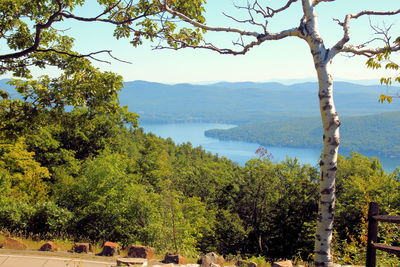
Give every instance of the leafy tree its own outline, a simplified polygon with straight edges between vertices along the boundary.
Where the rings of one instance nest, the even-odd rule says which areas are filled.
[[[0,168],[2,171],[2,182],[3,186],[10,186],[10,188],[5,188],[6,192],[8,191],[14,198],[24,200],[31,204],[43,201],[47,198],[47,184],[44,182],[50,178],[50,174],[47,168],[43,167],[39,163],[34,160],[34,152],[27,152],[27,148],[24,138],[20,138],[15,143],[7,144],[0,144]]]
[[[400,15],[400,9],[385,12],[369,10],[347,15],[343,20],[336,20],[343,31],[342,37],[330,48],[326,47],[324,40],[320,34],[318,24],[317,9],[324,2],[335,2],[320,0],[301,0],[302,11],[299,15],[300,24],[278,32],[272,32],[268,27],[268,22],[277,14],[286,11],[293,6],[296,0],[283,1],[282,7],[277,8],[263,4],[256,0],[247,2],[247,6],[237,6],[246,12],[248,17],[244,18],[226,15],[237,23],[247,24],[254,28],[258,28],[258,31],[249,31],[247,26],[243,29],[228,27],[210,26],[205,23],[203,18],[192,12],[184,12],[173,7],[169,1],[158,1],[158,2],[169,16],[165,15],[167,19],[177,17],[183,22],[189,24],[189,27],[178,27],[182,24],[175,24],[167,23],[163,24],[166,31],[161,37],[166,42],[157,47],[178,49],[187,47],[208,49],[222,54],[243,55],[253,48],[267,42],[292,37],[296,37],[306,42],[310,49],[318,78],[319,86],[318,95],[323,128],[324,132],[323,137],[324,146],[320,163],[321,174],[320,185],[320,196],[318,218],[315,239],[315,265],[320,266],[332,266],[331,244],[333,229],[333,216],[335,204],[335,181],[337,166],[338,149],[340,144],[339,127],[341,123],[335,108],[333,97],[333,81],[330,69],[333,58],[340,53],[348,53],[357,55],[372,56],[388,49],[392,51],[400,51],[400,46],[397,42],[388,48],[375,48],[364,45],[358,46],[349,43],[350,39],[350,25],[351,21],[365,16]],[[239,35],[238,41],[234,42],[238,49],[230,47],[226,48],[221,48],[209,41],[201,42],[202,38],[201,33],[206,31],[223,32]],[[202,12],[202,5],[204,1],[198,1],[197,12]]]
[[[252,254],[255,252],[271,259],[288,258],[299,253],[306,258],[312,251],[312,229],[315,225],[314,220],[316,215],[317,199],[317,185],[314,181],[318,178],[316,170],[307,165],[301,166],[297,160],[288,159],[278,164],[274,164],[268,160],[254,159],[247,162],[243,170],[242,180],[240,184],[241,189],[237,203],[237,211],[243,222],[244,228],[249,233],[245,245],[244,252]]]
[[[110,240],[115,241],[119,241],[126,245],[138,241],[150,243],[155,241],[148,238],[152,236],[150,229],[153,221],[151,218],[155,216],[154,195],[146,193],[145,186],[134,183],[135,179],[127,175],[127,162],[122,155],[110,152],[106,149],[96,157],[85,161],[77,177],[71,181],[67,176],[57,181],[56,190],[54,196],[56,201],[61,207],[74,212],[75,216],[71,231],[78,236],[85,236],[93,240],[100,241]]]
[[[173,182],[167,178],[163,184],[162,192],[161,192],[158,204],[160,216],[160,221],[162,224],[159,228],[160,233],[158,240],[163,251],[178,251],[187,255],[197,256],[197,249],[205,244],[199,244],[203,236],[211,236],[215,218],[215,212],[206,207],[205,203],[200,201],[199,197],[186,197],[180,192],[175,190]]]
[[[347,157],[339,156],[339,167],[337,175],[337,193],[338,201],[335,226],[340,239],[346,239],[348,235],[353,236],[359,236],[361,232],[363,213],[363,207],[366,207],[370,201],[379,202],[382,214],[391,207],[398,207],[400,203],[399,200],[399,182],[395,180],[393,174],[386,174],[379,161],[375,158],[370,159],[358,153],[353,152]]]
[[[66,209],[60,207],[55,203],[51,201],[46,201],[48,202],[39,203],[34,206],[35,211],[34,212],[29,219],[29,224],[27,230],[30,234],[34,234],[39,235],[43,239],[57,238],[63,236],[68,233],[68,229],[72,220],[74,214]]]

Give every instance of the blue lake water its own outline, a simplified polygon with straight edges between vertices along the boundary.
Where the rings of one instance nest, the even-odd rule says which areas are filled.
[[[228,158],[242,166],[250,159],[258,156],[254,152],[259,148],[260,144],[238,141],[223,141],[205,136],[204,131],[211,129],[228,129],[236,126],[237,125],[214,123],[183,123],[161,124],[155,124],[139,123],[145,132],[151,132],[158,136],[165,138],[170,137],[175,143],[180,144],[186,142],[190,142],[195,147],[200,146],[207,151],[220,156],[224,156]],[[318,149],[279,147],[274,147],[270,146],[267,147],[268,153],[272,153],[273,157],[272,162],[279,162],[289,157],[293,158],[297,157],[300,163],[308,163],[316,167],[321,151]],[[400,166],[399,159],[385,159],[380,159],[383,166],[386,170],[393,170],[396,166]]]

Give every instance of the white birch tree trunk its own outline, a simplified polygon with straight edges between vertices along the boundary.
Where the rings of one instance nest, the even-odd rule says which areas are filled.
[[[305,15],[303,19],[302,27],[303,37],[309,45],[317,73],[318,79],[319,89],[318,93],[323,130],[323,149],[320,163],[320,195],[315,240],[315,251],[314,262],[316,266],[333,266],[332,249],[332,238],[334,217],[335,201],[335,182],[337,167],[338,150],[340,142],[339,128],[340,124],[339,118],[335,108],[333,96],[333,80],[330,71],[331,60],[334,56],[330,50],[325,48],[323,41],[319,34],[318,23],[317,17],[309,0],[303,0],[303,10]]]
[[[320,164],[320,195],[315,241],[315,262],[316,266],[333,266],[332,259],[332,239],[334,215],[335,203],[335,182],[337,167],[337,162],[338,150],[340,142],[339,128],[340,124],[339,118],[334,105],[333,94],[333,83],[332,78],[329,72],[329,68],[330,62],[326,62],[320,66],[316,66],[318,75],[319,89],[319,102],[324,134],[323,137],[323,149]]]

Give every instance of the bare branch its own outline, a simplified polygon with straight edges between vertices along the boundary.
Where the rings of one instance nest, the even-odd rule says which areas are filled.
[[[160,43],[154,47],[155,50],[168,49],[175,50],[185,48],[191,48],[195,49],[199,48],[211,50],[215,51],[221,54],[242,55],[246,54],[250,50],[254,47],[257,46],[266,41],[275,40],[279,40],[290,36],[294,36],[301,37],[301,32],[296,28],[292,29],[283,31],[278,33],[259,35],[257,41],[253,41],[247,44],[245,44],[243,39],[243,35],[240,35],[238,41],[234,42],[233,41],[233,45],[239,46],[243,49],[239,50],[235,50],[227,48],[220,48],[210,43],[205,43],[202,45],[192,45],[180,40],[175,39],[173,36],[168,36],[169,39],[178,44],[181,46],[175,48],[173,47],[168,47],[164,46]]]
[[[210,43],[205,43],[202,45],[194,45],[188,44],[180,40],[173,40],[177,43],[181,44],[181,48],[189,48],[198,49],[196,48],[212,50],[217,52],[221,54],[242,55],[246,54],[250,49],[261,44],[263,42],[261,41],[254,41],[246,45],[239,45],[243,47],[243,49],[242,50],[236,51],[231,49],[225,48],[219,48],[214,45]],[[175,50],[180,48],[178,48],[167,47],[159,45],[154,48],[155,49],[170,49]]]
[[[346,15],[344,21],[342,22],[337,19],[333,19],[343,28],[344,33],[342,39],[337,42],[330,50],[328,60],[334,57],[338,52],[344,52],[353,53],[357,55],[371,56],[376,54],[382,52],[384,48],[368,49],[364,47],[372,41],[370,41],[358,46],[351,45],[345,46],[345,45],[350,39],[350,19],[357,19],[362,16],[368,15],[370,16],[395,15],[400,14],[400,9],[393,11],[375,11],[367,10],[354,14],[350,14]],[[377,27],[372,27],[376,33],[383,34],[385,39],[383,39],[387,47],[393,51],[398,51],[397,45],[391,48],[389,43],[390,38],[387,33],[391,26],[389,28],[381,29]]]
[[[299,28],[294,28],[275,33],[269,33],[266,28],[266,26],[256,22],[253,16],[257,5],[259,5],[256,0],[253,5],[249,5],[246,7],[235,7],[242,9],[246,9],[249,13],[250,18],[246,20],[240,20],[227,14],[223,14],[227,17],[239,23],[248,23],[262,27],[264,30],[264,34],[254,32],[244,31],[235,28],[213,27],[200,23],[179,12],[175,11],[167,5],[166,0],[162,3],[159,1],[163,6],[163,10],[172,15],[178,17],[182,20],[196,27],[210,31],[223,32],[238,33],[239,37],[237,41],[232,43],[235,46],[240,46],[241,50],[236,50],[228,48],[220,48],[212,44],[204,42],[203,44],[194,45],[188,43],[183,40],[179,40],[170,35],[163,38],[177,45],[173,47],[164,46],[161,42],[153,49],[171,49],[175,50],[189,47],[194,49],[199,48],[211,50],[215,51],[221,54],[242,55],[246,54],[251,49],[256,46],[257,46],[266,41],[273,40],[279,40],[291,36],[302,37]],[[243,38],[244,36],[255,37],[258,39],[246,44]],[[290,0],[287,5],[288,8],[291,3],[298,1],[296,0]]]
[[[249,3],[247,7],[235,5],[234,6],[239,9],[244,9],[255,12],[256,14],[260,14],[265,18],[272,18],[274,15],[287,9],[294,3],[298,1],[299,0],[289,0],[283,7],[276,9],[269,7],[268,6],[264,8],[259,4],[258,0],[254,0],[254,2],[252,6],[251,7]]]
[[[227,32],[238,33],[245,36],[252,36],[257,38],[260,35],[256,32],[251,32],[238,29],[234,28],[218,27],[211,27],[196,21],[183,14],[172,9],[168,6],[166,1],[163,3],[160,2],[165,10],[166,11],[172,15],[178,17],[184,21],[194,26],[205,30],[219,32]]]
[[[362,48],[358,46],[348,45],[349,46],[344,46],[341,50],[341,52],[350,53],[357,55],[361,55],[363,56],[370,57],[376,55],[376,54],[384,52],[388,50],[388,48],[380,48],[372,49]],[[400,51],[400,45],[396,45],[389,48],[390,51],[393,52]]]
[[[389,36],[389,32],[391,29],[393,25],[391,25],[388,27],[387,28],[384,22],[383,24],[383,28],[377,25],[373,25],[369,16],[369,21],[370,27],[374,30],[376,35],[383,36],[382,38],[374,38],[376,41],[376,39],[380,40],[384,42],[386,47],[390,47],[391,45],[390,41],[391,37]]]
[[[269,33],[264,35],[260,35],[258,36],[258,40],[265,41],[276,40],[280,40],[284,38],[292,36],[301,37],[302,32],[298,29],[300,28],[291,28],[293,29],[284,30],[280,32],[274,33]]]
[[[267,24],[264,25],[260,23],[257,23],[253,17],[253,16],[249,10],[250,19],[244,20],[240,20],[223,12],[223,15],[236,22],[241,23],[247,23],[261,27],[263,29],[264,33],[267,33],[267,27],[266,29]]]
[[[111,64],[111,62],[103,60],[93,57],[93,55],[101,54],[102,53],[106,53],[112,58],[118,61],[129,64],[133,64],[130,62],[119,59],[112,55],[112,50],[102,50],[81,55],[82,54],[74,54],[63,51],[61,51],[54,49],[39,49],[35,51],[38,52],[44,52],[42,53],[50,52],[54,52],[54,53],[66,55],[70,57],[81,58],[90,58],[96,61],[104,63]]]
[[[393,15],[400,14],[400,9],[393,11],[373,11],[367,10],[359,12],[360,13],[350,15],[351,17],[351,19],[356,19],[362,16],[367,15]]]
[[[273,17],[274,15],[287,9],[294,3],[298,1],[296,0],[289,0],[286,4],[286,5],[278,9],[273,9],[269,7],[267,7],[267,17]]]

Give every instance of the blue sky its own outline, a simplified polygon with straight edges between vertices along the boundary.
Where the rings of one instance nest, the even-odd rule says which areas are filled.
[[[64,27],[69,29],[66,33],[76,38],[76,49],[83,53],[104,49],[111,49],[116,57],[132,62],[132,64],[125,64],[113,60],[111,65],[107,64],[94,62],[96,66],[104,70],[115,72],[123,76],[125,81],[140,80],[169,83],[219,81],[258,81],[311,78],[316,76],[308,46],[304,41],[294,37],[279,41],[266,42],[243,56],[220,55],[215,52],[197,49],[171,50],[152,50],[153,43],[146,43],[137,48],[131,46],[128,39],[115,40],[112,36],[112,26],[101,23],[81,23],[69,21]],[[316,9],[320,22],[320,33],[329,47],[338,41],[342,35],[342,30],[332,18],[343,19],[346,13],[355,13],[365,9],[380,10],[393,10],[400,7],[400,0],[337,0],[333,2],[322,3]],[[347,79],[354,80],[374,79],[378,80],[383,72],[368,70],[365,65],[366,57],[347,57],[339,55],[334,59],[332,68],[334,79],[339,80]],[[206,16],[207,24],[215,26],[231,26],[244,27],[236,24],[222,15],[222,11],[246,19],[246,12],[240,12],[233,7],[232,0],[208,0]],[[287,11],[269,21],[269,28],[275,31],[298,26],[301,16],[301,8],[300,3],[296,3]],[[373,33],[369,26],[368,17],[352,21],[351,28],[351,43],[358,44],[373,38]],[[400,15],[389,17],[372,17],[372,23],[382,25],[383,21],[388,24],[393,24],[393,35],[400,36]],[[207,35],[207,40],[217,44],[229,45],[237,39],[237,35],[215,33],[211,33]],[[275,0],[258,0],[266,5],[272,2],[276,8],[287,1]],[[90,14],[96,7],[92,5],[87,5],[80,10],[81,14]],[[243,5],[246,1],[238,0],[234,2]],[[88,4],[93,4],[95,0],[88,0]]]

